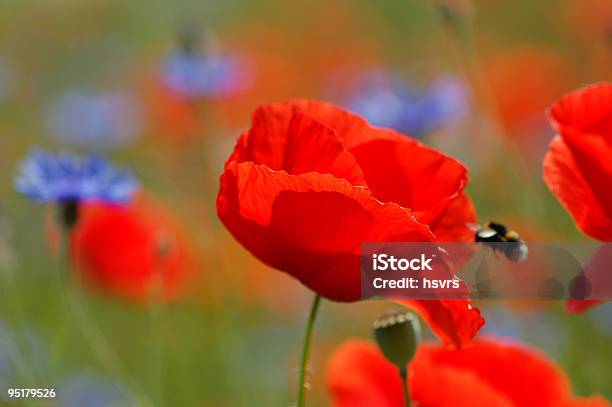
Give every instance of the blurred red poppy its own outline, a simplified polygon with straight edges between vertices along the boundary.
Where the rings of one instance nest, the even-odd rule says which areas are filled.
[[[564,3],[566,21],[562,23],[564,27],[571,29],[570,35],[576,36],[578,34],[582,50],[581,57],[581,67],[583,74],[588,73],[590,78],[612,78],[612,3],[608,0],[590,0],[588,4],[580,0],[569,0]],[[557,22],[559,17],[555,16]]]
[[[168,141],[180,143],[189,142],[196,136],[197,130],[197,107],[194,102],[184,98],[166,86],[150,79],[147,89],[147,100],[150,111],[151,122],[161,130],[161,134],[168,137]]]
[[[582,35],[585,41],[583,44],[586,46],[598,42],[605,42],[608,46],[612,32],[612,3],[607,0],[590,0],[588,5],[579,0],[569,0],[564,4],[565,10],[569,25],[573,27],[575,31]]]
[[[336,1],[333,8],[328,7],[328,2],[321,0],[312,0],[296,14],[291,9],[295,6],[290,2],[272,0],[271,4],[277,12],[286,17],[281,21],[263,16],[255,21],[245,21],[223,37],[229,48],[234,49],[250,61],[255,71],[252,84],[245,92],[219,102],[220,116],[227,127],[242,126],[249,119],[253,106],[274,101],[292,98],[300,95],[325,94],[329,92],[330,81],[339,73],[344,77],[351,77],[368,67],[378,67],[384,59],[381,54],[380,45],[370,36],[364,32],[359,14],[355,12],[351,1]],[[301,27],[302,21],[309,21],[309,36],[304,36]],[[323,43],[330,45],[325,47],[317,45]],[[337,31],[340,25],[343,32]],[[279,37],[279,31],[284,33]],[[323,8],[326,12],[320,13]]]
[[[485,71],[490,87],[498,109],[501,121],[505,128],[511,131],[513,136],[517,137],[533,135],[526,128],[545,125],[545,118],[544,111],[551,101],[561,96],[566,88],[573,83],[573,74],[571,65],[562,55],[549,48],[526,46],[520,46],[490,58],[486,64]],[[516,77],[521,79],[521,86],[516,86]]]
[[[490,407],[548,407],[601,407],[610,406],[609,402],[601,397],[577,398],[572,394],[570,384],[565,374],[551,361],[537,350],[524,345],[497,339],[488,338],[474,341],[472,347],[461,350],[453,350],[429,344],[420,346],[415,357],[409,366],[409,391],[415,405],[431,407]],[[402,384],[397,367],[386,360],[380,351],[373,343],[363,340],[353,339],[346,342],[335,351],[328,363],[326,381],[335,407],[401,407],[405,405]]]
[[[583,232],[601,241],[612,241],[612,189],[610,185],[612,178],[612,99],[612,83],[600,83],[569,94],[552,106],[549,114],[551,123],[558,134],[553,140],[544,161],[544,178],[548,186],[569,212]]]
[[[329,104],[298,100],[262,106],[255,111],[251,129],[241,136],[225,167],[217,200],[217,210],[221,220],[236,239],[255,256],[268,265],[288,273],[319,294],[334,301],[356,301],[360,299],[360,246],[361,242],[472,240],[469,224],[476,219],[473,206],[463,190],[468,181],[467,170],[461,163],[408,137],[389,130],[371,127],[361,118]],[[461,316],[481,321],[479,313],[466,302],[457,311],[448,329],[461,330]]]
[[[174,222],[160,209],[147,200],[140,199],[128,207],[99,203],[88,203],[83,205],[80,219],[73,233],[71,245],[72,255],[79,266],[79,271],[92,286],[104,292],[117,295],[136,302],[147,302],[151,300],[165,301],[175,299],[183,290],[187,279],[192,269],[193,261],[182,236]]]

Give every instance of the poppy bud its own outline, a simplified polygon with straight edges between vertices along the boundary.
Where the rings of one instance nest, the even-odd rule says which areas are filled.
[[[405,369],[407,364],[413,359],[421,334],[420,324],[417,317],[411,312],[392,309],[385,313],[373,323],[373,328],[374,336],[382,352],[387,359],[401,369]]]

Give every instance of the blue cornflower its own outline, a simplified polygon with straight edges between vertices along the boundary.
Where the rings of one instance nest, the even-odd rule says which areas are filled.
[[[454,78],[443,78],[436,81],[429,87],[423,89],[415,87],[395,75],[383,73],[375,73],[364,78],[358,86],[347,104],[349,109],[363,116],[371,123],[377,126],[391,128],[417,137],[436,129],[450,124],[462,118],[466,114],[469,104],[468,92],[466,86]]]
[[[114,168],[109,162],[99,156],[80,156],[62,153],[57,155],[41,150],[36,150],[23,161],[15,180],[15,188],[20,192],[35,201],[60,203],[71,202],[78,202],[86,200],[97,200],[115,203],[126,203],[132,198],[138,187],[136,180],[130,172]]]
[[[236,55],[206,56],[196,53],[178,52],[167,59],[162,70],[162,77],[164,82],[170,89],[188,99],[213,98],[219,98],[233,95],[244,89],[248,81],[248,70],[244,60]]]
[[[58,140],[88,149],[105,148],[115,147],[135,139],[139,134],[142,127],[142,110],[134,96],[126,92],[120,91],[96,91],[88,89],[70,89],[58,95],[52,102],[47,112],[47,122],[52,133]]]

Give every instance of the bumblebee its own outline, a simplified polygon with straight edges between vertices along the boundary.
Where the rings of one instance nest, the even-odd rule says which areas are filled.
[[[500,252],[509,260],[513,262],[522,262],[526,260],[528,253],[528,246],[516,231],[510,229],[506,226],[500,223],[491,221],[478,228],[475,233],[475,241],[488,246],[496,252]]]

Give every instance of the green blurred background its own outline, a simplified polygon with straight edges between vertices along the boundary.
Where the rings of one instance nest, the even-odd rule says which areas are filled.
[[[339,72],[343,78],[371,69],[389,69],[423,86],[440,75],[454,75],[466,83],[472,94],[469,116],[458,125],[427,134],[425,141],[461,159],[471,170],[470,192],[481,219],[499,219],[512,225],[529,240],[545,242],[587,241],[541,181],[541,161],[552,133],[545,121],[545,108],[566,92],[593,81],[612,80],[612,5],[609,1],[571,0],[449,2],[467,25],[458,30],[440,15],[440,2],[425,0],[239,1],[33,1],[3,0],[0,15],[0,387],[53,387],[87,394],[102,405],[126,405],[138,399],[162,406],[288,406],[294,396],[298,357],[310,294],[293,279],[261,265],[233,241],[216,218],[214,207],[218,176],[236,138],[249,124],[250,113],[257,104],[295,97],[341,99],[330,84]],[[81,299],[88,318],[99,330],[119,363],[109,367],[87,345],[80,326],[66,312],[55,273],[59,267],[48,240],[49,209],[30,202],[13,191],[13,179],[18,163],[33,146],[71,149],[52,137],[47,118],[50,104],[66,89],[114,90],[129,93],[139,105],[137,140],[109,153],[118,162],[132,167],[147,191],[161,201],[184,228],[201,261],[197,279],[188,293],[175,304],[146,306],[88,291]],[[606,305],[580,316],[565,315],[562,303],[535,304],[478,303],[488,323],[484,332],[520,338],[550,354],[568,372],[577,395],[600,393],[612,399],[612,308]],[[219,49],[245,56],[253,73],[248,87],[231,97],[211,98],[193,106],[190,137],[177,136],[177,123],[155,109],[166,109],[153,90],[159,65],[176,47],[178,34],[184,25],[197,26],[204,34],[205,50]],[[323,376],[325,361],[335,346],[348,336],[370,337],[370,323],[388,305],[379,303],[336,304],[325,301],[315,331],[309,404],[328,405]],[[22,402],[26,405],[40,405],[44,402]]]

